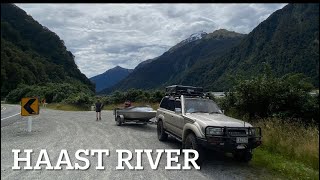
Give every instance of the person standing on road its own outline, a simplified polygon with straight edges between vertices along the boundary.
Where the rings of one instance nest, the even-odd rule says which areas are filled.
[[[96,114],[96,121],[101,120],[101,110],[103,106],[103,105],[100,101],[100,100],[99,98],[95,104]]]
[[[42,101],[43,107],[46,107],[46,103],[47,105],[46,101],[45,97]]]
[[[124,104],[125,109],[126,108],[131,107],[131,101],[127,100],[126,100]]]

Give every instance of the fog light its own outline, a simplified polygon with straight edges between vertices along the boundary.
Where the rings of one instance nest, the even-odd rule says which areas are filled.
[[[213,138],[209,138],[208,141],[209,143],[214,144],[219,144],[221,142],[221,138],[217,137],[211,137]]]

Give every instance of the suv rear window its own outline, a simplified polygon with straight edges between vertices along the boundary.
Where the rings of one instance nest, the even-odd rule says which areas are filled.
[[[173,111],[176,109],[174,108],[181,108],[181,102],[179,99],[178,101],[173,99],[171,99],[167,97],[163,98],[163,99],[160,104],[160,107],[168,110]]]
[[[168,98],[163,98],[161,102],[160,107],[163,108],[168,109],[168,102],[169,102]]]

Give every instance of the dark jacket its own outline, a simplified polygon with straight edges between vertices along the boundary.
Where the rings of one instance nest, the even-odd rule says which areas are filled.
[[[96,112],[100,112],[103,106],[104,105],[100,102],[96,102],[98,103],[95,103],[95,106]]]

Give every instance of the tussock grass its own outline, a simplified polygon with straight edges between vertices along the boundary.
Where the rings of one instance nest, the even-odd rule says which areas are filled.
[[[91,110],[91,106],[82,106],[69,104],[59,103],[49,103],[51,104],[47,104],[47,108],[52,109],[58,110],[73,111],[89,111]],[[157,103],[152,103],[138,102],[134,102],[133,101],[132,106],[145,106],[147,105],[151,107],[155,110],[159,107],[159,104]],[[112,104],[104,105],[103,110],[112,110],[116,108],[116,107],[121,108],[125,107],[124,106],[122,102],[121,104]],[[39,107],[43,108],[42,106]]]
[[[260,167],[268,169],[272,175],[281,179],[319,179],[319,171],[312,168],[298,161],[291,160],[285,157],[280,154],[274,153],[272,153],[262,148],[257,148],[254,152],[252,161],[250,163],[255,167]]]
[[[71,111],[89,111],[90,109],[90,107],[85,106],[81,106],[69,104],[59,103],[50,103],[49,105],[48,103],[46,108],[58,110]],[[39,106],[42,108],[45,108],[41,106]]]
[[[262,128],[263,138],[263,144],[254,151],[253,163],[259,165],[264,166],[270,169],[292,177],[292,178],[305,179],[318,179],[319,171],[319,131],[316,125],[305,126],[302,122],[291,121],[287,120],[282,120],[274,118],[266,119],[253,123],[251,123]]]

